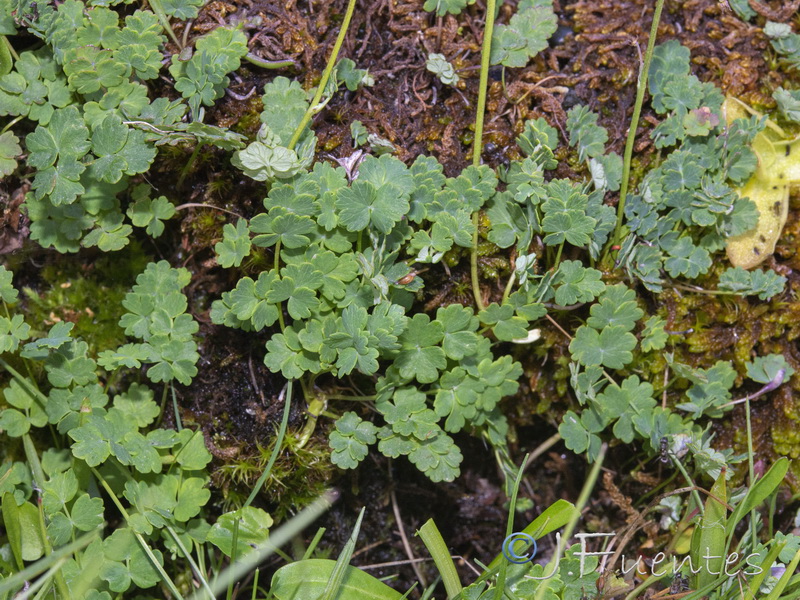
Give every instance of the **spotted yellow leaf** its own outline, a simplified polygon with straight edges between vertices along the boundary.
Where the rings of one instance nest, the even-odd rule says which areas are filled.
[[[751,199],[757,206],[759,213],[758,223],[755,228],[741,235],[729,238],[727,245],[727,255],[733,266],[749,269],[755,267],[772,255],[787,219],[791,183],[800,183],[800,140],[788,140],[778,126],[768,120],[768,127],[754,138],[751,148],[758,158],[758,169],[746,184],[737,190],[740,197]],[[729,97],[723,105],[728,125],[737,119],[747,117],[755,112],[737,99]]]

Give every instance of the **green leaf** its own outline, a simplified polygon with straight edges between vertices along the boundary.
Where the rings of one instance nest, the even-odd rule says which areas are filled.
[[[114,397],[113,404],[118,409],[129,419],[133,421],[138,428],[143,428],[151,424],[160,415],[160,409],[157,403],[153,399],[153,391],[149,388],[145,386],[134,382],[130,386],[127,391]]]
[[[554,34],[557,28],[557,19],[551,6],[543,6],[539,5],[522,9],[512,16],[508,25],[497,25],[494,30],[492,41],[490,60],[491,64],[501,64],[508,67],[524,67],[530,59],[546,48],[550,37]]]
[[[795,371],[786,360],[783,355],[777,354],[770,354],[765,356],[759,356],[753,359],[753,361],[746,363],[746,368],[748,376],[755,381],[764,384],[768,384],[775,381],[780,371],[783,369],[784,373],[778,384],[779,385],[789,380]]]
[[[469,5],[474,4],[475,0],[426,0],[423,7],[425,11],[434,12],[439,16],[443,16],[449,13],[455,15],[461,13],[464,8]]]
[[[670,256],[666,259],[664,265],[667,271],[674,277],[684,275],[689,278],[696,278],[701,274],[707,272],[712,263],[709,252],[701,247],[695,246],[688,237],[681,237],[667,249]]]
[[[104,521],[104,510],[102,498],[96,497],[91,497],[87,494],[83,492],[77,499],[73,505],[70,514],[73,525],[80,531],[90,531],[102,525]]]
[[[590,111],[588,107],[581,105],[576,105],[567,112],[567,128],[570,138],[570,147],[577,147],[579,160],[583,162],[590,158],[594,158],[603,155],[608,136],[606,129],[597,125],[598,115]]]
[[[617,284],[605,287],[599,303],[593,304],[590,310],[591,315],[587,320],[587,325],[599,330],[610,325],[620,325],[627,331],[632,330],[638,320],[645,314],[637,305],[635,292],[622,284]]]
[[[653,106],[660,115],[668,111],[664,103],[664,99],[670,86],[676,80],[684,80],[690,75],[690,51],[676,40],[671,40],[656,47],[653,54],[648,80],[649,91],[653,99]]]
[[[259,214],[250,220],[250,230],[258,235],[254,236],[253,243],[258,246],[265,247],[274,246],[279,240],[286,248],[299,248],[307,246],[310,242],[309,234],[316,231],[316,226],[313,220],[306,216],[301,216],[290,212],[283,207],[274,207],[266,214]]]
[[[295,379],[301,377],[306,372],[318,373],[321,369],[318,354],[305,350],[299,340],[297,332],[291,327],[287,327],[282,334],[273,335],[266,344],[267,352],[264,358],[265,365],[273,372],[280,372],[288,379]]]
[[[400,337],[400,341],[402,348],[395,361],[401,376],[406,379],[416,378],[420,383],[431,383],[437,380],[439,376],[439,371],[445,369],[447,364],[445,353],[439,345],[444,338],[444,328],[441,322],[435,321],[431,322],[427,315],[418,312],[410,321],[406,330]]]
[[[767,300],[783,292],[787,279],[772,270],[763,271],[759,270],[746,270],[741,267],[729,268],[719,277],[719,289],[742,295],[757,295],[762,300]]]
[[[569,347],[573,358],[585,366],[591,366],[598,365],[613,369],[620,369],[633,360],[631,351],[635,348],[637,340],[632,334],[626,331],[624,327],[616,325],[606,327],[600,332],[588,326],[579,327]]]
[[[11,271],[7,270],[4,265],[0,265],[0,299],[7,304],[12,305],[16,303],[18,296],[18,292],[13,285],[13,275]]]
[[[234,522],[238,521],[235,555],[239,559],[252,551],[255,546],[262,544],[268,539],[269,529],[273,525],[273,520],[269,514],[259,508],[248,506],[235,511],[223,514],[211,528],[208,533],[207,539],[229,557],[234,555]]]
[[[423,441],[413,450],[409,454],[409,460],[433,482],[453,482],[460,473],[459,466],[463,459],[461,452],[450,437],[440,430],[436,436]]]
[[[90,467],[96,467],[105,461],[111,454],[111,449],[108,441],[106,432],[98,427],[102,420],[94,420],[93,422],[70,430],[68,435],[76,442],[71,446],[74,456],[85,461]]]
[[[298,81],[291,80],[280,75],[265,85],[262,100],[264,108],[260,116],[261,122],[267,125],[278,139],[278,144],[284,147],[288,145],[295,131],[301,122],[309,104],[308,96]]]
[[[618,419],[613,430],[615,436],[626,443],[630,443],[634,440],[636,419],[645,417],[650,414],[657,403],[653,398],[653,386],[647,382],[640,382],[638,376],[634,375],[625,379],[620,387],[615,383],[608,386],[597,397],[597,404],[601,409],[604,416],[610,420]]]
[[[98,179],[110,183],[117,183],[124,175],[132,175],[144,172],[148,170],[155,157],[157,152],[155,148],[145,142],[145,134],[140,131],[133,130],[123,123],[121,117],[115,114],[109,114],[94,130],[92,136],[92,152],[98,157],[92,165],[92,175]]]
[[[142,191],[138,194],[134,190],[134,197],[138,199],[127,209],[127,215],[131,220],[134,226],[145,228],[147,233],[154,238],[158,237],[164,232],[164,224],[163,222],[173,217],[176,213],[174,205],[165,197],[161,196],[155,199],[149,198],[147,194],[147,187],[143,186],[136,189]]]
[[[592,158],[589,162],[589,167],[593,182],[598,190],[615,192],[619,191],[623,172],[623,161],[621,156],[614,152],[609,153],[609,154]]]
[[[94,382],[98,379],[95,373],[96,366],[95,362],[87,357],[88,346],[85,342],[73,340],[58,349],[49,356],[45,365],[49,382],[56,387],[67,388],[74,384],[81,385]]]
[[[665,330],[666,321],[660,317],[655,315],[645,320],[645,326],[642,335],[641,345],[642,351],[647,352],[654,350],[659,350],[664,348],[668,339],[668,335]]]
[[[602,273],[592,268],[586,268],[578,261],[563,261],[559,268],[553,283],[558,285],[555,294],[555,301],[562,306],[568,306],[580,302],[588,302],[592,300],[605,290],[605,284],[601,281]]]
[[[713,582],[721,571],[725,559],[727,511],[726,502],[727,497],[726,488],[726,474],[723,470],[715,482],[705,503],[705,509],[699,526],[694,531],[691,544],[692,554],[696,556],[709,556],[706,561],[707,569],[701,569],[695,577],[695,585],[697,589],[701,588]]]
[[[800,90],[787,90],[779,88],[773,93],[773,97],[777,103],[780,110],[787,119],[794,122],[800,122]]]
[[[479,325],[478,319],[473,315],[472,311],[458,304],[452,304],[438,309],[437,308],[436,321],[442,324],[444,333],[442,347],[446,355],[453,360],[460,360],[468,355],[472,355],[477,349],[478,337],[476,333]]]
[[[367,333],[368,317],[366,309],[355,305],[351,305],[342,310],[342,316],[336,320],[337,332],[334,333],[323,343],[337,350],[338,356],[336,363],[338,370],[337,375],[341,377],[349,373],[355,368],[365,374],[374,374],[378,368],[378,351],[372,347],[372,341]]]
[[[0,429],[11,437],[20,437],[25,434],[30,430],[30,422],[25,414],[15,409],[11,408],[0,411]]]
[[[26,136],[26,144],[29,154],[27,161],[29,165],[38,169],[33,186],[36,198],[41,199],[47,195],[55,206],[72,203],[78,195],[84,193],[84,187],[79,183],[81,173],[87,168],[79,161],[90,149],[89,133],[76,107],[70,106],[54,112],[49,124],[45,127],[41,125],[37,126],[34,132]]]
[[[581,454],[589,450],[590,455],[595,455],[599,452],[601,441],[599,437],[594,433],[589,432],[578,415],[572,411],[567,411],[559,428],[559,433],[563,439],[567,448],[576,453]]]
[[[363,420],[354,412],[348,411],[336,421],[335,428],[330,435],[330,446],[333,450],[331,457],[332,462],[341,468],[346,469],[356,468],[360,461],[368,455],[368,445],[375,443],[377,439],[376,434],[378,430],[372,423]]]
[[[22,149],[19,144],[19,139],[12,131],[8,131],[0,135],[0,176],[9,176],[16,170],[17,166],[16,158],[22,153]]]
[[[224,225],[223,230],[223,240],[215,245],[215,250],[218,256],[217,260],[222,267],[227,268],[240,266],[243,259],[249,255],[251,248],[250,232],[248,228],[248,224],[246,219],[239,219],[235,226],[231,224]]]
[[[558,131],[547,123],[542,117],[535,119],[527,120],[524,125],[523,133],[517,138],[517,142],[524,154],[529,157],[537,164],[548,170],[555,169],[558,163],[553,154],[558,145]]]
[[[271,582],[270,590],[278,600],[296,600],[300,598],[319,598],[325,590],[336,566],[336,561],[325,559],[305,559],[282,566],[274,575]],[[403,596],[373,576],[352,566],[346,566],[337,597],[355,600],[402,600]]]
[[[456,85],[460,79],[453,66],[447,60],[444,54],[432,53],[428,55],[426,63],[426,69],[438,77],[441,82],[446,85]]]
[[[356,68],[356,63],[352,60],[348,58],[343,58],[336,64],[335,75],[336,79],[344,83],[348,90],[352,92],[357,91],[360,86],[370,86],[374,84],[374,80],[369,74],[368,70],[360,69]]]
[[[528,333],[527,329],[528,323],[526,319],[514,315],[514,307],[508,304],[500,305],[492,303],[479,313],[479,318],[481,322],[489,325],[494,325],[493,330],[498,339],[504,341],[509,341],[525,338]]]

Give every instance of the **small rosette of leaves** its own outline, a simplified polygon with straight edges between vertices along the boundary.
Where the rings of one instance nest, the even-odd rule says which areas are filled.
[[[110,371],[121,367],[138,368],[143,363],[153,363],[146,372],[152,382],[167,382],[176,380],[187,386],[198,372],[195,366],[199,357],[193,335],[199,329],[197,324],[187,310],[187,300],[180,290],[190,282],[190,273],[185,269],[172,269],[166,261],[150,264],[137,278],[137,283],[124,299],[123,306],[129,311],[119,320],[127,335],[143,340],[142,342],[125,344],[116,350],[103,351],[100,355],[99,364]]]

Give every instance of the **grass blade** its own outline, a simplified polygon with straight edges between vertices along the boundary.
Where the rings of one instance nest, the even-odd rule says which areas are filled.
[[[346,569],[349,565],[356,543],[365,511],[363,506],[350,537],[339,556],[327,585],[320,600],[334,600],[338,593],[343,581]]]
[[[448,548],[433,520],[429,519],[417,532],[431,555],[444,583],[448,599],[452,599],[462,592],[462,586]]]

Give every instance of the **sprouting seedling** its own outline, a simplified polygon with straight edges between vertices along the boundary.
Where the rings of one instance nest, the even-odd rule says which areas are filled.
[[[433,53],[428,56],[426,63],[427,70],[438,76],[441,82],[446,85],[456,85],[460,79],[453,66],[446,58],[443,54]]]
[[[757,170],[748,182],[737,190],[740,197],[749,198],[757,205],[760,220],[755,228],[741,235],[730,238],[727,244],[727,254],[733,266],[749,269],[755,267],[772,255],[788,216],[790,184],[800,182],[800,139],[790,139],[780,127],[768,120],[766,129],[755,136],[751,147],[758,160]],[[728,125],[739,118],[758,113],[737,99],[729,97],[723,105]]]
[[[730,402],[723,406],[726,407],[742,403],[747,401],[756,399],[767,393],[776,389],[784,382],[784,378],[786,374],[786,369],[782,368],[777,371],[771,381],[767,382],[762,388],[757,391],[742,398]]]

